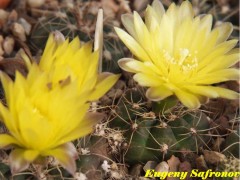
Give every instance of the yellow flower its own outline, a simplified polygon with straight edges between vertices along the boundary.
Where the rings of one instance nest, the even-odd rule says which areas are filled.
[[[190,108],[197,108],[209,98],[214,98],[221,97],[230,99],[234,99],[238,98],[238,93],[230,90],[210,85],[230,80],[237,80],[239,77],[239,70],[230,67],[236,63],[239,59],[238,49],[233,49],[238,41],[236,40],[227,40],[233,29],[231,23],[223,23],[219,26],[212,29],[212,16],[208,15],[194,16],[192,6],[189,1],[184,1],[180,6],[176,6],[173,2],[166,13],[162,4],[157,0],[155,0],[152,5],[147,7],[145,14],[145,24],[137,12],[132,15],[128,14],[122,16],[122,21],[129,34],[118,28],[114,28],[120,38],[131,51],[137,60],[130,58],[126,58],[119,60],[119,66],[124,70],[135,74],[133,78],[142,86],[149,87],[145,95],[152,101],[158,101],[175,94],[181,102],[186,106]]]
[[[79,93],[81,94],[91,92],[87,97],[89,101],[97,100],[107,92],[116,82],[119,79],[120,75],[115,75],[107,72],[99,73],[98,70],[98,59],[99,55],[98,51],[92,53],[92,45],[90,42],[85,44],[81,46],[79,38],[77,37],[70,42],[67,40],[60,42],[54,38],[54,34],[51,34],[48,40],[42,57],[40,61],[39,65],[41,69],[50,73],[54,85],[65,78],[70,77],[71,81],[77,81]]]
[[[75,160],[77,153],[75,147],[69,142],[86,135],[92,131],[92,127],[102,115],[98,113],[93,113],[87,112],[90,106],[78,91],[76,82],[66,83],[60,83],[52,87],[49,78],[49,74],[43,71],[34,63],[33,63],[29,69],[28,75],[26,78],[17,71],[14,83],[6,74],[1,74],[1,79],[5,93],[7,107],[0,103],[0,115],[1,119],[9,131],[9,134],[0,134],[0,147],[6,147],[13,146],[14,148],[10,154],[10,163],[12,174],[26,169],[30,163],[45,156],[53,156],[58,160],[60,164],[73,174],[76,169]]]

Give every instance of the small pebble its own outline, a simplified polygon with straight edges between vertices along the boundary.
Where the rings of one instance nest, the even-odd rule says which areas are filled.
[[[13,22],[12,29],[11,28],[13,35],[20,39],[21,41],[25,42],[26,40],[26,36],[25,31],[22,25],[18,23],[15,22],[14,24]]]
[[[28,0],[27,3],[31,8],[37,8],[42,6],[45,2],[45,0]]]
[[[12,52],[13,51],[15,42],[13,38],[11,37],[6,37],[3,42],[3,47],[5,54],[10,55]]]

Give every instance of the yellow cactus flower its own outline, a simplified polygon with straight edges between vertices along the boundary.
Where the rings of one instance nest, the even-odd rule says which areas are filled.
[[[34,62],[29,69],[28,75],[26,78],[17,71],[14,83],[6,74],[1,74],[1,79],[5,93],[7,107],[0,103],[0,118],[6,126],[9,131],[9,134],[0,134],[0,148],[10,147],[14,147],[10,154],[10,164],[12,173],[14,173],[27,169],[30,163],[45,156],[54,156],[63,167],[73,174],[76,170],[75,159],[77,155],[77,152],[73,144],[69,143],[71,141],[86,135],[92,131],[92,127],[102,115],[98,113],[93,113],[87,112],[89,108],[89,103],[87,103],[83,95],[79,94],[76,82],[66,83],[59,83],[52,87],[49,78],[49,74],[41,70]]]
[[[77,37],[69,43],[68,39],[60,43],[57,39],[55,39],[53,34],[51,34],[48,39],[44,52],[39,64],[40,68],[45,71],[51,73],[51,78],[54,84],[58,83],[60,81],[69,77],[74,81],[77,81],[79,93],[82,94],[87,92],[91,92],[88,96],[89,101],[97,100],[107,92],[116,82],[119,79],[120,75],[115,75],[111,73],[106,72],[98,73],[98,59],[99,55],[98,51],[92,52],[92,45],[90,42],[85,44],[81,46],[79,38]]]
[[[236,40],[227,40],[232,31],[233,27],[230,23],[224,23],[212,29],[212,15],[203,15],[195,16],[190,1],[185,1],[179,6],[172,3],[166,12],[162,4],[158,0],[154,0],[152,6],[148,6],[145,13],[145,23],[138,13],[126,14],[122,16],[122,22],[128,33],[119,28],[115,28],[117,34],[134,55],[136,59],[126,58],[119,60],[119,66],[124,70],[136,74],[132,77],[142,86],[149,87],[145,95],[152,101],[158,101],[175,94],[183,104],[189,108],[197,108],[209,98],[214,98],[221,97],[231,99],[238,98],[239,94],[230,90],[214,86],[212,84],[218,83],[230,80],[237,80],[239,77],[239,70],[230,67],[239,60],[239,50],[234,48],[238,41]]]

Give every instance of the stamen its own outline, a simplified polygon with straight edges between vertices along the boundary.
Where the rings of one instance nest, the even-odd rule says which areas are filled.
[[[161,51],[163,52],[163,56],[168,65],[173,64],[179,66],[179,68],[184,72],[182,73],[186,73],[193,70],[194,69],[198,66],[198,60],[196,56],[196,54],[199,52],[195,51],[194,50],[194,54],[192,55],[189,50],[190,49],[185,48],[181,48],[180,47],[179,52],[175,57],[170,54],[170,53],[165,50]]]
[[[180,58],[178,64],[178,65],[182,65],[185,60],[189,55],[189,50],[184,48],[185,49],[180,49]]]

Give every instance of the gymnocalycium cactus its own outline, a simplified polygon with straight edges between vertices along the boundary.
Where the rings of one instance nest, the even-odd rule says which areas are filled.
[[[42,49],[44,48],[50,33],[56,31],[56,30],[61,32],[65,37],[65,38],[69,38],[71,40],[75,38],[73,37],[79,36],[80,39],[85,42],[89,41],[90,39],[89,35],[80,30],[80,29],[77,24],[77,20],[73,13],[72,12],[68,10],[62,9],[62,10],[52,15],[49,15],[40,19],[38,23],[34,26],[34,28],[31,33],[30,39],[30,43],[32,47],[33,50],[37,50]]]
[[[191,111],[185,110],[182,106],[176,105],[169,109],[166,109],[165,103],[160,105],[158,104],[153,104],[149,107],[146,99],[140,91],[136,89],[128,89],[121,98],[113,111],[115,118],[110,123],[110,127],[116,129],[120,130],[125,138],[127,145],[123,146],[124,155],[122,160],[124,160],[130,164],[140,162],[144,163],[150,160],[162,160],[169,157],[174,153],[189,151],[198,152],[200,147],[206,147],[210,138],[208,135],[209,123],[207,116],[199,110]],[[164,108],[156,108],[156,106],[162,107]]]
[[[60,11],[51,15],[46,16],[39,20],[39,21],[34,27],[31,33],[30,39],[29,39],[32,49],[35,51],[41,49],[42,51],[47,41],[48,37],[51,32],[58,31],[62,33],[66,39],[73,40],[77,35],[81,40],[83,42],[87,42],[91,39],[94,39],[94,32],[87,32],[82,26],[78,25],[78,21],[77,16],[71,9],[61,9]],[[111,22],[107,23],[103,22],[103,34],[104,38],[103,45],[103,52],[102,56],[103,60],[102,69],[109,72],[117,73],[121,72],[121,71],[116,61],[124,56],[124,46],[120,39],[116,35],[112,25],[110,24]],[[95,24],[95,19],[89,15],[88,17],[93,24]]]

